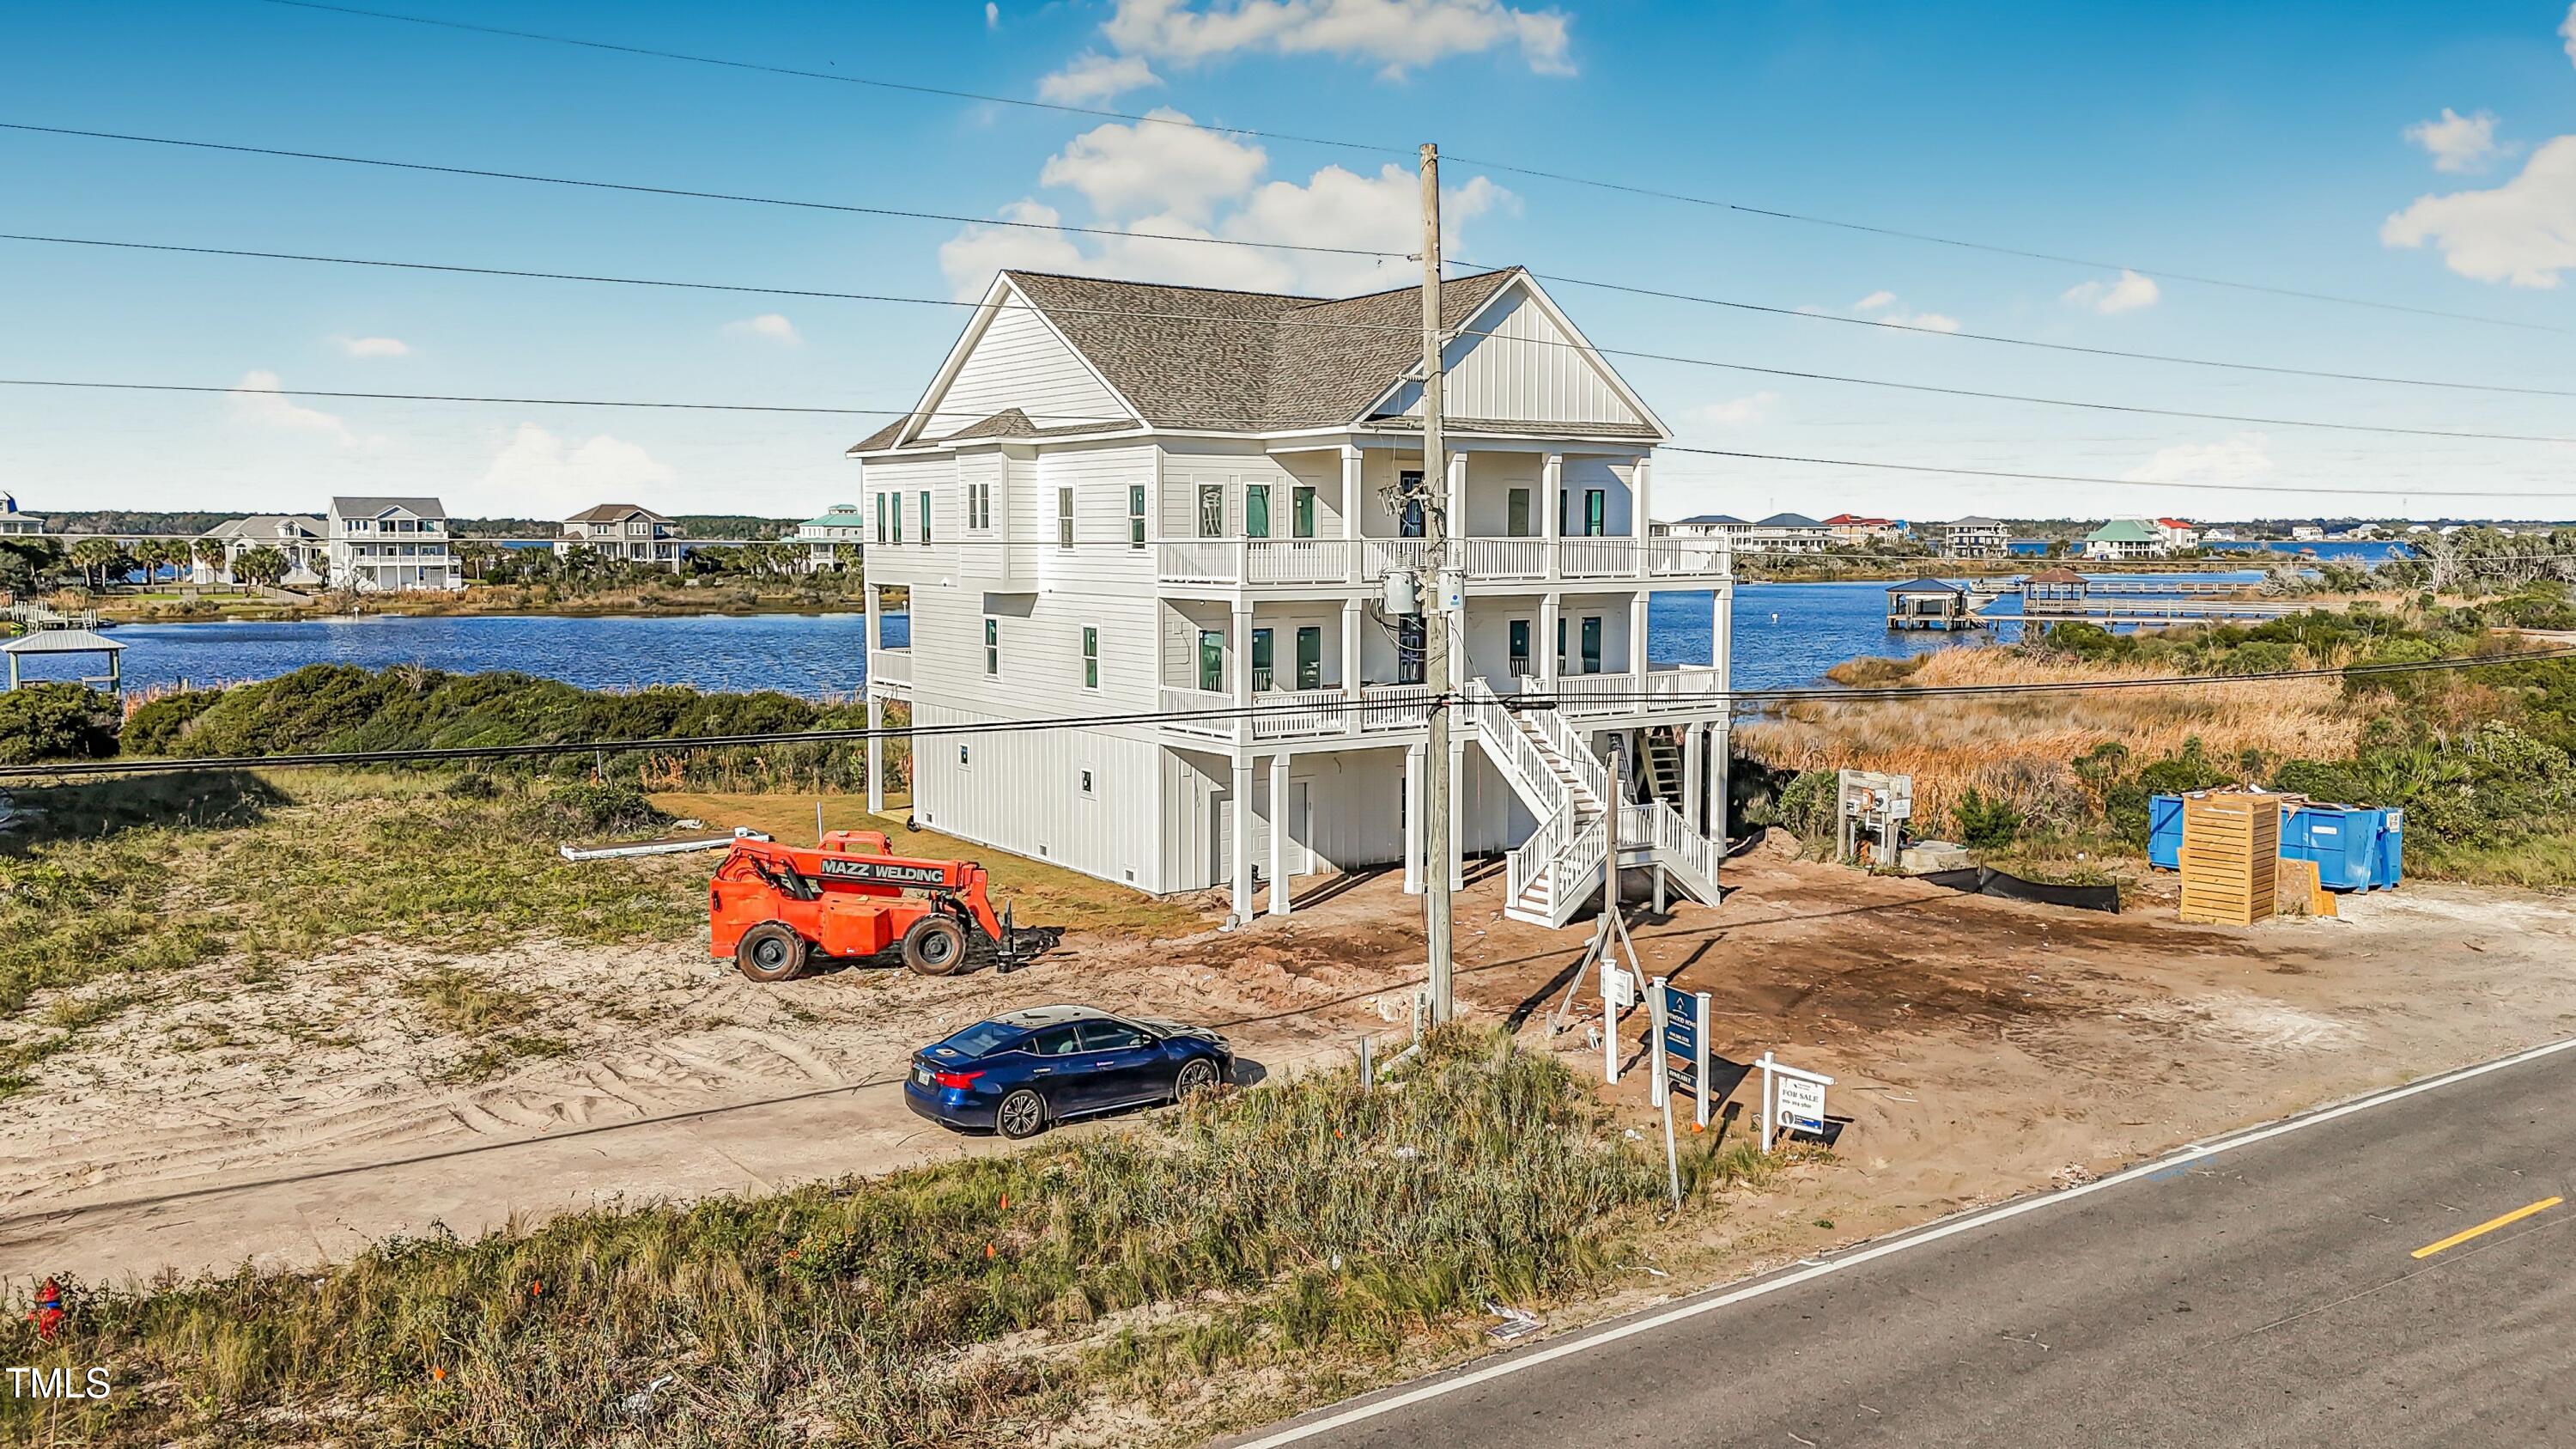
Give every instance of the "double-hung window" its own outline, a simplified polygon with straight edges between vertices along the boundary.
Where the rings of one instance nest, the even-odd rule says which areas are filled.
[[[1201,484],[1197,493],[1197,533],[1200,538],[1218,538],[1224,535],[1225,513],[1225,490],[1222,484]]]
[[[1057,489],[1057,538],[1059,548],[1068,550],[1074,547],[1074,489],[1068,485]]]
[[[1082,630],[1082,666],[1083,688],[1096,691],[1099,687],[1099,663],[1098,630],[1093,626],[1085,626]]]
[[[885,495],[889,505],[889,542],[900,545],[903,541],[904,535],[903,510],[903,494],[896,492]]]
[[[1316,537],[1316,507],[1317,491],[1313,486],[1299,485],[1292,489],[1292,537],[1299,539],[1312,539]]]
[[[1274,631],[1269,628],[1257,628],[1252,631],[1252,687],[1257,692],[1266,692],[1273,688],[1273,643]]]
[[[926,545],[932,542],[932,521],[931,492],[924,490],[918,494],[920,514],[920,541]]]
[[[1128,537],[1131,549],[1142,550],[1146,541],[1146,487],[1141,484],[1129,485],[1127,497]]]
[[[1000,652],[998,638],[998,619],[987,616],[984,621],[985,672],[988,677],[998,677]]]

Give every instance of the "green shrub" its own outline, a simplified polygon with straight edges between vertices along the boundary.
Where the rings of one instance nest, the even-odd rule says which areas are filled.
[[[1973,849],[1987,851],[2000,850],[2010,846],[2019,833],[2024,818],[2020,809],[2007,799],[1987,796],[1973,785],[1964,791],[1953,807],[1952,817],[1962,843]]]
[[[1777,823],[1808,845],[1819,845],[1834,839],[1837,827],[1835,815],[1839,802],[1838,772],[1830,770],[1802,771],[1780,793],[1775,811]]]
[[[556,835],[587,833],[626,833],[659,827],[673,818],[652,804],[638,787],[620,782],[581,781],[554,786],[536,804],[541,823]]]
[[[77,684],[37,683],[0,693],[0,763],[19,764],[56,760],[98,759],[116,753],[116,703],[107,696]]]

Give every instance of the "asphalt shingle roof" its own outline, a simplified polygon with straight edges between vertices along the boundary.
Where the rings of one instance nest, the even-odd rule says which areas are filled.
[[[446,516],[441,501],[431,497],[398,497],[338,496],[330,499],[330,511],[333,516],[345,518],[374,517],[395,509],[407,511],[419,518],[444,520]]]

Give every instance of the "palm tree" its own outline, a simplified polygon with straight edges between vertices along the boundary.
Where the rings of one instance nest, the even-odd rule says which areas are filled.
[[[95,587],[104,588],[109,568],[123,557],[122,551],[114,541],[106,538],[86,538],[73,544],[70,551],[71,561],[82,570],[84,581]]]
[[[193,559],[206,567],[211,579],[220,581],[225,573],[228,560],[228,545],[221,539],[208,537],[195,540],[191,548]]]
[[[276,585],[288,570],[288,562],[284,554],[275,547],[263,544],[247,550],[233,561],[232,570],[236,578],[242,582],[270,586]]]

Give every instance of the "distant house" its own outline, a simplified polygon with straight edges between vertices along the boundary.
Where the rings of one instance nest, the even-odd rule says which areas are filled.
[[[2160,518],[2151,521],[2152,525],[2163,538],[2170,552],[2197,547],[2200,541],[2200,534],[2194,525],[2186,520],[2170,518]]]
[[[594,506],[565,520],[562,535],[553,546],[559,558],[578,548],[588,548],[605,559],[653,566],[676,572],[680,567],[680,538],[684,531],[669,518],[634,504],[613,503]]]
[[[1945,523],[1924,525],[1926,532],[1937,534],[1947,555],[1958,558],[1984,558],[2008,554],[2010,547],[2009,532],[2000,520],[1979,516],[1965,516]]]
[[[462,589],[465,582],[451,552],[446,515],[439,500],[431,497],[333,497],[325,519],[330,578],[335,584],[360,592]]]
[[[1650,536],[1690,539],[1724,538],[1741,548],[1753,527],[1750,522],[1731,515],[1705,514],[1670,522],[1650,524]]]
[[[863,550],[869,541],[868,521],[857,504],[832,504],[822,515],[802,523],[793,538],[806,546],[805,571],[814,572],[837,566],[839,545],[849,545]],[[897,492],[877,495],[876,542],[883,544],[906,541],[904,495]],[[926,510],[918,510],[916,537],[920,543],[930,543],[931,522]]]
[[[41,535],[45,528],[45,519],[21,512],[15,498],[8,493],[0,492],[0,536],[28,536]]]
[[[2314,524],[2301,524],[2291,527],[2290,536],[2293,541],[2320,541],[2324,539],[2325,532],[2322,526]]]
[[[2092,531],[2085,539],[2083,553],[2086,558],[2100,560],[2119,560],[2163,557],[2171,550],[2165,536],[2151,521],[2132,518],[2114,518]]]
[[[1905,537],[1905,526],[1896,520],[1842,513],[1821,521],[1835,544],[1848,545],[1892,542]]]
[[[1803,515],[1783,512],[1754,522],[1743,537],[1742,546],[1752,551],[1785,554],[1821,553],[1834,541],[1831,531],[1820,521]]]
[[[2239,534],[2233,528],[2217,527],[2203,531],[2200,541],[2206,544],[2231,543],[2240,541]]]
[[[284,557],[288,566],[278,582],[287,588],[322,586],[329,563],[329,544],[326,519],[313,515],[259,515],[223,522],[200,536],[200,541],[213,540],[224,544],[223,563],[213,565],[201,557],[191,559],[191,580],[199,584],[243,582],[234,572],[234,566],[243,555],[259,547],[273,548]]]

